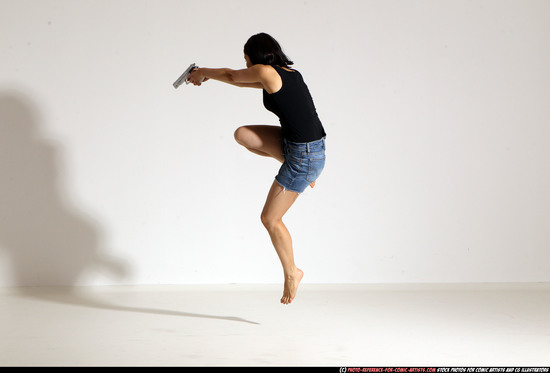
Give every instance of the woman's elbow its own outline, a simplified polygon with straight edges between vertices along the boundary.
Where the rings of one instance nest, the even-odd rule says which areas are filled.
[[[226,72],[226,78],[228,83],[237,83],[236,74],[235,70],[227,69]]]

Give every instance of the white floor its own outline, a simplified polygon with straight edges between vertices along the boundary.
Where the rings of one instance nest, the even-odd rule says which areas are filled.
[[[324,285],[303,284],[294,303],[286,307],[278,303],[282,290],[281,285],[226,285],[66,288],[0,288],[0,366],[304,366],[540,366],[550,366],[550,284]]]

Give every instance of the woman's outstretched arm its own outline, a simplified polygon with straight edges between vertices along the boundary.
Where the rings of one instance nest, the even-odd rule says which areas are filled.
[[[189,76],[188,80],[195,85],[201,85],[202,80],[214,79],[226,83],[241,87],[247,87],[263,89],[267,86],[271,85],[274,76],[273,73],[274,70],[270,67],[265,65],[255,65],[249,68],[240,70],[235,70],[227,68],[197,68]]]

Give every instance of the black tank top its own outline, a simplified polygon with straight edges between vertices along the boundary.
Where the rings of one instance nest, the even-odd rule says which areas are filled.
[[[281,89],[271,95],[267,91],[263,90],[263,102],[266,109],[272,112],[279,117],[282,130],[282,136],[289,141],[300,143],[315,141],[320,139],[326,136],[324,129],[316,111],[312,97],[307,86],[304,81],[302,76],[298,71],[294,70],[290,72],[276,65],[272,65],[281,77],[283,85]]]

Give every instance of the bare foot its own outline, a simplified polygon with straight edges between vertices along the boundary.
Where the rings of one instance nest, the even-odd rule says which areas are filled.
[[[310,182],[310,187],[313,188],[315,187],[316,182],[315,181],[311,183]]]
[[[281,299],[281,303],[285,304],[289,304],[292,302],[296,295],[299,284],[303,277],[303,271],[299,269],[292,275],[286,276],[284,286],[284,290],[283,295]]]

